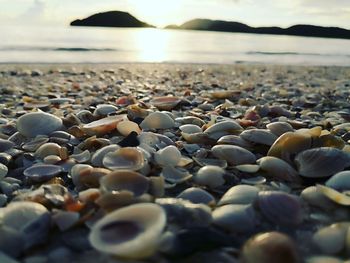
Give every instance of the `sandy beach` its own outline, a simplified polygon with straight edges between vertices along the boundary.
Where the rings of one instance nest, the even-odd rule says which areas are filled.
[[[6,258],[12,262],[245,262],[342,262],[349,258],[350,202],[349,192],[350,188],[350,67],[316,67],[238,64],[233,65],[171,64],[0,64],[0,218],[0,262]]]

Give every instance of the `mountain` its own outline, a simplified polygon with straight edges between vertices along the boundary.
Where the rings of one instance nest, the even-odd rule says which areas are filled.
[[[108,12],[98,13],[81,20],[79,19],[75,20],[70,23],[71,26],[88,26],[111,27],[155,27],[137,19],[128,13],[127,12],[115,11],[110,11]]]
[[[337,27],[326,27],[310,25],[295,25],[287,28],[273,27],[251,27],[245,24],[237,22],[226,21],[205,19],[195,19],[187,22],[179,26],[173,25],[165,27],[169,29],[202,30],[210,31],[233,32],[263,34],[285,35],[304,36],[314,37],[337,38],[350,39],[350,30],[345,29]]]

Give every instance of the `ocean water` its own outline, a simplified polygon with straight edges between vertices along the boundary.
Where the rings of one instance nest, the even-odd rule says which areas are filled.
[[[61,27],[52,27],[44,26],[40,27],[0,26],[0,63],[128,63],[138,62],[199,63],[217,63],[221,64],[252,63],[286,64],[299,65],[327,65],[350,66],[350,40],[287,36],[265,35],[196,31],[155,29],[123,28],[72,27],[67,26]]]

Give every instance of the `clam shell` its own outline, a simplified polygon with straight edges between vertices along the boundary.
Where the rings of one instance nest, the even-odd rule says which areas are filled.
[[[181,101],[181,99],[177,97],[165,96],[161,97],[156,97],[149,102],[159,110],[164,110],[168,111],[171,110],[177,106]]]
[[[169,165],[170,166],[174,166],[178,164],[180,162],[181,158],[181,154],[177,147],[170,145],[160,150],[154,154],[154,156],[155,160],[158,165],[165,166]]]
[[[340,191],[346,190],[350,190],[350,171],[343,171],[337,173],[327,180],[325,183],[326,186],[334,189]]]
[[[59,156],[60,154],[61,146],[56,143],[46,143],[42,145],[35,151],[35,156],[41,159],[43,159],[48,156],[50,155],[54,155]]]
[[[182,168],[176,168],[172,166],[164,166],[162,169],[161,175],[163,176],[166,181],[172,183],[177,184],[182,183],[191,179],[193,175],[187,170]]]
[[[184,124],[186,125],[182,125],[178,128],[184,133],[191,134],[195,133],[199,133],[203,132],[201,128],[199,126],[192,124]]]
[[[249,142],[253,143],[266,145],[271,146],[276,141],[278,137],[272,133],[268,130],[260,129],[249,129],[251,130],[246,130],[241,133],[240,136],[243,139]]]
[[[116,150],[120,149],[120,146],[115,144],[110,144],[112,145],[108,145],[99,149],[92,155],[91,160],[91,164],[94,166],[100,167],[103,166],[103,159],[107,153],[116,151]]]
[[[141,129],[139,127],[137,123],[131,121],[126,120],[119,122],[117,125],[117,129],[120,134],[124,136],[126,136],[130,134],[132,132],[137,132],[135,133],[139,134],[141,133]]]
[[[290,182],[295,182],[300,180],[298,176],[298,172],[291,166],[286,162],[281,159],[275,157],[269,156],[265,156],[256,161],[259,165],[261,170],[265,171],[266,173],[274,179],[279,179]]]
[[[224,121],[216,123],[205,130],[205,134],[208,134],[210,138],[216,140],[223,136],[227,135],[236,134],[240,134],[243,130],[243,129],[236,121],[230,120],[232,121]]]
[[[222,197],[218,203],[218,205],[235,204],[251,204],[258,196],[259,190],[257,187],[248,185],[237,185],[232,187],[231,187]]]
[[[279,263],[283,262],[288,263],[297,263],[301,262],[299,254],[297,250],[296,245],[291,238],[284,234],[277,232],[268,232],[266,233],[258,234],[247,241],[243,247],[241,257],[242,262],[247,263]]]
[[[62,120],[54,115],[48,113],[40,112],[30,112],[32,113],[27,113],[18,118],[17,123],[17,129],[20,134],[32,138],[38,135],[48,135],[53,132],[62,128]]]
[[[237,165],[244,164],[255,163],[256,159],[255,155],[249,151],[241,147],[232,145],[215,145],[211,150],[214,156],[220,159],[226,160],[229,164],[234,166]]]
[[[175,123],[173,119],[167,114],[163,112],[154,112],[150,114],[141,122],[140,127],[143,129],[166,129],[173,128],[175,125]]]
[[[201,167],[198,171],[194,179],[197,184],[207,186],[210,188],[215,188],[220,186],[224,184],[225,182],[224,178],[223,177],[225,174],[225,170],[222,168],[218,166],[208,165]]]
[[[327,177],[341,171],[346,167],[350,165],[350,156],[346,153],[338,149],[330,147],[321,147],[319,148],[315,148],[301,152],[296,156],[295,160],[296,166],[297,164],[299,174],[306,177],[311,178],[318,178]]]
[[[123,170],[112,172],[100,178],[100,182],[101,192],[109,192],[126,190],[132,192],[135,196],[139,196],[147,192],[149,188],[149,179],[139,173],[133,171]]]
[[[253,145],[240,137],[236,135],[226,135],[224,136],[219,138],[217,142],[219,144],[226,144],[239,146],[246,149],[250,149],[253,148]]]
[[[8,171],[7,165],[6,167],[4,164],[0,163],[0,181],[7,175]]]
[[[101,105],[97,105],[96,109],[94,111],[93,115],[98,116],[105,116],[112,113],[116,112],[119,109],[116,106],[108,104],[99,104]]]
[[[31,181],[37,183],[44,182],[49,180],[61,173],[63,170],[60,166],[47,164],[39,164],[30,167],[24,170],[23,174]]]
[[[316,186],[311,186],[306,188],[301,192],[300,197],[308,203],[309,205],[321,208],[321,209],[328,210],[336,209],[336,207],[334,203],[320,191],[318,189]]]
[[[107,215],[96,223],[90,232],[89,239],[92,246],[99,251],[125,258],[137,259],[146,258],[154,254],[158,247],[160,240],[160,236],[166,224],[166,216],[162,208],[158,205],[149,203],[142,203],[128,206],[117,210]]]
[[[218,208],[213,211],[213,223],[218,226],[228,231],[238,233],[245,233],[250,232],[255,229],[256,221],[256,217],[254,209],[251,205],[243,205],[235,204],[237,205],[228,204],[230,205],[225,205]]]
[[[112,169],[110,170],[123,169],[138,170],[142,168],[144,165],[144,159],[143,155],[141,151],[135,147],[124,147],[126,148],[121,148],[113,152],[110,152],[105,155],[103,159],[103,165],[107,168]]]
[[[91,136],[96,135],[103,135],[109,133],[117,128],[118,123],[126,119],[126,115],[118,115],[116,116],[111,116],[94,121],[89,123],[82,126],[82,130],[87,134]]]
[[[331,188],[325,186],[319,185],[317,185],[317,190],[323,194],[331,200],[338,204],[346,206],[350,206],[350,197],[347,195],[341,193]]]
[[[292,126],[289,123],[285,122],[274,122],[266,125],[267,130],[268,129],[274,134],[278,137],[287,132],[293,132],[294,130]]]
[[[214,90],[209,92],[210,96],[215,99],[228,99],[230,98],[239,96],[241,92],[238,90],[231,90],[217,89],[219,90]]]
[[[15,146],[15,145],[16,144],[11,141],[3,139],[0,138],[0,152],[4,152],[10,149]]]
[[[277,224],[290,226],[294,226],[299,224],[302,222],[303,218],[301,203],[298,197],[293,195],[278,191],[263,191],[258,193],[258,204],[261,211],[264,216],[270,221]]]
[[[190,187],[185,190],[178,195],[177,198],[181,198],[182,199],[187,200],[195,204],[201,204],[199,203],[205,204],[211,206],[215,205],[215,199],[211,194],[204,190],[200,188],[194,187]]]
[[[95,168],[89,165],[82,164],[78,164],[74,166],[73,166],[71,170],[71,176],[74,184],[79,190],[88,188],[99,187],[100,185],[99,180],[100,182],[100,178],[110,173],[110,170],[103,168]]]

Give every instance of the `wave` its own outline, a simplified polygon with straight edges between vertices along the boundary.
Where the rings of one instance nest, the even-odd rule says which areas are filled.
[[[93,48],[73,47],[44,47],[24,46],[14,46],[8,47],[4,46],[6,47],[0,47],[0,51],[55,51],[74,52],[101,52],[118,51],[117,49],[109,48]]]
[[[330,54],[312,53],[308,53],[290,52],[274,52],[256,51],[248,51],[250,52],[246,52],[246,54],[251,55],[286,55],[303,56],[341,56],[350,57],[350,53],[349,55],[339,54]]]

